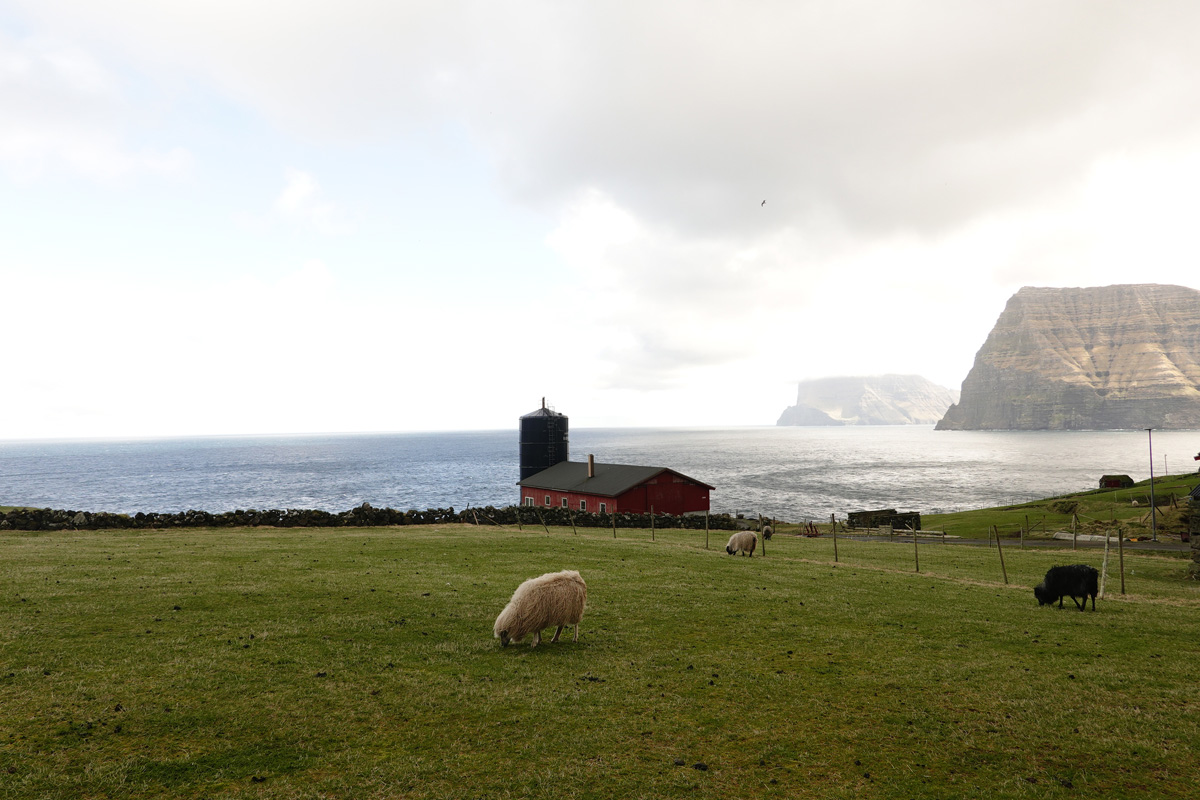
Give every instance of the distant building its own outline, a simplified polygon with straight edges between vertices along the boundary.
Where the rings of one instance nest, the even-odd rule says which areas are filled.
[[[569,461],[569,422],[566,416],[549,408],[543,397],[541,408],[520,417],[520,478],[521,504],[527,506],[559,507],[597,513],[653,513],[679,515],[708,511],[710,507],[709,493],[714,487],[667,468],[597,463],[590,454],[586,463]]]
[[[562,461],[519,482],[522,506],[560,507],[596,513],[662,513],[678,515],[710,510],[710,492],[714,487],[667,468],[597,463],[590,455],[587,463]]]
[[[1102,475],[1099,481],[1099,488],[1104,489],[1123,489],[1132,487],[1135,483],[1129,475]]]

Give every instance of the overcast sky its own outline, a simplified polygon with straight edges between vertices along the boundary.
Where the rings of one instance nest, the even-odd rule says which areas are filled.
[[[912,372],[957,390],[1007,299],[1021,287],[1169,283],[1199,287],[1195,242],[1200,196],[1200,2],[799,2],[397,2],[393,0],[0,0],[0,342],[4,355],[0,439],[511,428],[544,397],[576,426],[773,425],[804,378]]]

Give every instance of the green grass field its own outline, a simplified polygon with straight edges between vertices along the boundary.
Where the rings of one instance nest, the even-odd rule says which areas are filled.
[[[944,514],[923,515],[922,524],[927,529],[943,529],[949,534],[975,538],[986,537],[992,525],[1004,536],[1014,536],[1022,528],[1035,538],[1048,538],[1056,531],[1071,531],[1073,525],[1078,533],[1101,534],[1107,529],[1116,532],[1119,528],[1126,537],[1150,537],[1153,533],[1178,539],[1181,532],[1187,530],[1187,495],[1200,481],[1200,476],[1193,473],[1156,478],[1154,482],[1155,499],[1161,502],[1152,521],[1150,511],[1150,481],[1142,481],[1127,489],[1094,489],[1005,507]],[[1176,502],[1162,502],[1174,497]]]
[[[1037,606],[1030,589],[1053,563],[1100,563],[1100,551],[1005,550],[1009,584],[1004,585],[994,547],[922,544],[917,574],[911,542],[874,544],[840,541],[837,565],[829,538],[774,537],[764,558],[727,557],[718,533],[706,552],[703,532],[650,531],[527,530],[443,526],[377,529],[252,529],[167,532],[5,533],[0,541],[0,798],[695,798],[1192,798],[1200,796],[1200,585],[1187,579],[1184,557],[1126,551],[1126,595],[1113,575],[1096,613]],[[589,602],[579,641],[501,648],[490,632],[494,619],[522,579],[563,568],[579,569],[589,584]]]

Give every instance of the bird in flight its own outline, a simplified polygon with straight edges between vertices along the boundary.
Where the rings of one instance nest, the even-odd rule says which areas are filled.
[[[765,206],[765,198],[760,205],[760,207]]]

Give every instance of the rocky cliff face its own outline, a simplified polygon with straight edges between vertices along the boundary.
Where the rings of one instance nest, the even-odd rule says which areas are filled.
[[[932,424],[938,421],[949,406],[957,400],[957,393],[915,375],[884,375],[867,377],[836,377],[802,381],[799,385],[797,404],[786,409],[776,424],[782,426],[853,425]]]
[[[1163,285],[1120,285],[1088,288],[1022,288],[1009,301],[981,349],[961,388],[961,401],[951,406],[936,427],[940,430],[1042,430],[1166,428],[1200,430],[1200,292],[1186,287]]]

